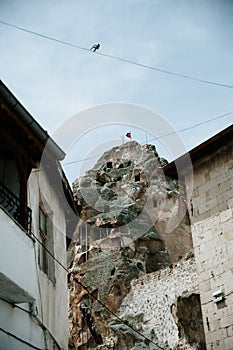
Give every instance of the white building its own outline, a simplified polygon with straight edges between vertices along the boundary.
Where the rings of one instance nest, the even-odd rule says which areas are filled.
[[[61,168],[59,161],[63,159],[65,154],[25,109],[3,83],[0,81],[0,118],[1,122],[0,135],[0,276],[0,350],[37,349],[68,349],[68,298],[66,260],[66,243],[67,237],[72,235],[72,223],[75,219],[75,215],[71,208],[73,204],[72,197],[68,183]]]

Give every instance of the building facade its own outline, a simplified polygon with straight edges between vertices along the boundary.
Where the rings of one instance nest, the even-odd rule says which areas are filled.
[[[1,233],[0,256],[0,350],[33,349],[68,349],[68,301],[66,259],[66,245],[67,235],[71,236],[71,221],[73,212],[68,203],[72,204],[72,196],[66,179],[59,163],[64,157],[64,153],[20,103],[4,84],[0,81],[0,117],[1,121],[0,138],[0,223]]]
[[[165,167],[165,172],[167,175],[177,177],[177,168],[180,172],[179,176],[184,176],[187,190],[187,202],[190,218],[195,257],[197,269],[206,343],[208,350],[233,350],[233,344],[233,233],[232,229],[233,225],[233,126],[230,126],[221,132],[195,148],[185,155],[176,160]],[[192,167],[187,167],[187,160],[189,156],[191,159]]]

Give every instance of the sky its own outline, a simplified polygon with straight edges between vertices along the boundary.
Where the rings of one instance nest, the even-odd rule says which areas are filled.
[[[62,165],[70,183],[90,168],[104,151],[127,140],[121,137],[131,130],[133,140],[143,143],[149,142],[155,144],[161,156],[171,161],[232,124],[233,112],[233,88],[206,83],[158,71],[161,70],[178,73],[202,80],[233,86],[233,47],[232,43],[233,27],[233,0],[120,0],[116,1],[110,0],[0,0],[0,21],[14,25],[76,46],[71,46],[20,30],[0,22],[0,40],[1,50],[0,61],[1,79],[38,122],[61,146],[67,155]],[[95,53],[89,50],[94,43],[100,43],[100,50]]]

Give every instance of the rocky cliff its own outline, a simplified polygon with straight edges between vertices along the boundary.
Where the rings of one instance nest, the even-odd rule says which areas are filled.
[[[71,269],[69,286],[70,292],[70,349],[90,349],[97,346],[101,349],[155,349],[155,344],[159,344],[160,348],[167,349],[171,348],[169,342],[155,334],[155,327],[146,328],[144,322],[145,316],[142,312],[136,315],[124,314],[119,318],[121,307],[132,289],[131,280],[139,280],[143,276],[172,266],[180,260],[186,259],[192,249],[192,242],[188,217],[186,213],[185,194],[181,184],[164,176],[162,169],[167,162],[158,156],[154,145],[141,145],[134,141],[125,144],[105,152],[92,169],[86,172],[85,176],[76,180],[73,185],[74,196],[79,209],[80,218],[69,251],[69,264]]]

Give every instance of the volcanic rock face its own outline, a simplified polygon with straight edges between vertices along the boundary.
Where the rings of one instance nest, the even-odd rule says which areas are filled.
[[[153,145],[141,145],[133,141],[104,153],[93,168],[82,177],[76,180],[73,185],[74,196],[79,208],[80,218],[69,252],[71,272],[70,281],[70,349],[78,349],[91,348],[98,345],[98,336],[101,336],[99,349],[151,349],[147,339],[157,339],[153,332],[142,337],[130,328],[128,324],[133,324],[133,329],[140,330],[142,321],[141,317],[130,320],[121,321],[112,315],[118,313],[124,297],[129,293],[132,279],[136,279],[145,274],[155,272],[168,266],[186,256],[192,247],[192,243],[188,218],[186,216],[185,195],[180,184],[173,180],[165,178],[161,167],[167,162],[159,157]],[[164,350],[167,344],[163,344]]]
[[[172,313],[175,321],[178,327],[179,335],[181,340],[178,345],[177,349],[182,350],[186,344],[192,345],[194,349],[200,350],[204,350],[206,349],[204,332],[203,325],[201,308],[200,299],[200,295],[196,293],[192,293],[190,294],[186,294],[178,297],[176,303],[172,307]]]

